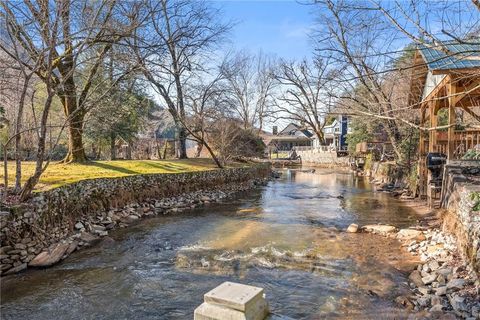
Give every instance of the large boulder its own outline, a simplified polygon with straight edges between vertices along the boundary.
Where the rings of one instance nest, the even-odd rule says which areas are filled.
[[[422,231],[411,229],[401,229],[397,234],[397,238],[401,240],[413,240],[422,241],[426,239],[426,238]]]
[[[350,233],[356,233],[358,230],[358,225],[356,224],[352,224],[354,223],[350,224],[348,228],[347,227],[347,232]]]
[[[387,235],[395,232],[396,230],[397,229],[393,226],[387,225],[366,225],[361,228],[364,230],[364,231],[382,235]]]
[[[52,265],[60,261],[71,245],[67,243],[58,243],[50,247],[48,251],[44,251],[37,255],[34,259],[30,261],[29,266],[34,267],[47,267]]]

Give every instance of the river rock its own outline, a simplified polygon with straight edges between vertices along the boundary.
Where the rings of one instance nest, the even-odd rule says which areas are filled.
[[[100,245],[103,247],[113,247],[111,246],[115,245],[115,240],[113,238],[106,236],[102,239],[102,241]]]
[[[0,254],[6,254],[10,251],[14,249],[10,246],[2,246],[4,247],[0,247]]]
[[[422,241],[426,239],[425,236],[422,231],[411,229],[401,229],[397,234],[397,238],[401,240],[413,240]]]
[[[463,288],[465,285],[466,281],[463,279],[451,279],[447,284],[447,289],[459,290]]]
[[[75,229],[79,230],[84,229],[84,226],[82,222],[77,222],[75,225]]]
[[[423,295],[428,295],[430,292],[430,288],[426,287],[418,287],[418,291]]]
[[[412,309],[414,306],[412,302],[407,298],[409,297],[403,296],[398,296],[395,300],[395,302],[409,309]]]
[[[441,312],[443,310],[443,306],[440,304],[435,304],[437,305],[433,305],[431,309],[430,307],[430,312]]]
[[[437,277],[436,274],[431,274],[426,276],[421,279],[423,283],[423,284],[427,285],[430,284],[435,281]]]
[[[75,240],[71,242],[67,250],[66,251],[65,255],[69,255],[73,252],[74,252],[77,247],[79,243],[77,240]]]
[[[14,245],[14,248],[18,250],[24,250],[28,247],[26,245],[21,243],[18,243]]]
[[[91,243],[100,239],[96,236],[86,232],[82,232],[80,236],[80,240],[81,240],[87,243]]]
[[[356,224],[350,224],[347,229],[347,232],[352,233],[356,233],[358,230],[358,225]]]
[[[396,230],[397,229],[393,226],[387,225],[365,225],[362,229],[368,232],[384,235],[390,234],[395,232]]]
[[[416,287],[420,287],[424,286],[423,282],[422,281],[422,277],[419,270],[414,270],[409,276],[409,280],[414,283]]]
[[[444,276],[441,274],[439,274],[437,278],[437,283],[438,281],[439,285],[444,285],[446,284],[446,280]]]
[[[441,304],[442,300],[440,296],[432,295],[430,296],[431,300],[431,305],[433,306],[439,304]]]
[[[439,274],[443,275],[446,278],[451,275],[453,271],[452,272],[452,268],[447,268],[449,267],[443,268],[442,266],[442,268],[437,270],[436,272]]]
[[[447,287],[445,286],[440,286],[434,289],[436,290],[435,294],[438,296],[442,296],[446,294],[447,292]]]
[[[452,307],[456,312],[460,312],[465,311],[467,310],[467,306],[465,302],[465,298],[458,295],[448,295],[449,301]]]
[[[13,267],[12,264],[8,263],[2,263],[0,266],[0,271],[2,272],[9,269]]]
[[[50,266],[60,261],[64,255],[67,251],[70,245],[67,243],[58,243],[53,246],[49,251],[44,251],[39,254],[31,261],[30,260],[29,266],[36,267],[45,267]]]
[[[440,265],[436,260],[432,260],[429,264],[429,268],[433,271],[435,271],[439,269]]]
[[[103,226],[94,224],[95,225],[92,225],[93,232],[94,231],[105,231],[106,228]]]
[[[102,237],[104,237],[108,235],[108,231],[94,230],[94,233],[99,236]]]
[[[434,254],[439,252],[445,249],[443,244],[437,244],[435,245],[431,245],[427,247],[426,252],[429,254]]]
[[[21,271],[26,269],[27,267],[27,263],[22,263],[12,268],[5,272],[5,276],[6,275],[17,273]]]
[[[430,297],[426,296],[422,297],[421,297],[417,299],[417,302],[419,306],[423,308],[428,307],[428,306],[430,303]]]

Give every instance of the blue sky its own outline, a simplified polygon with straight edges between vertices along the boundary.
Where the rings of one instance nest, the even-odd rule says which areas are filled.
[[[308,37],[308,32],[314,22],[314,16],[310,14],[311,8],[310,6],[300,4],[294,1],[279,0],[277,1],[245,1],[240,0],[232,1],[225,0],[223,1],[215,1],[217,6],[220,7],[225,15],[224,19],[238,22],[231,31],[232,37],[230,45],[239,50],[246,49],[254,53],[260,50],[268,54],[273,54],[283,58],[301,58],[312,55],[312,49],[310,41]]]

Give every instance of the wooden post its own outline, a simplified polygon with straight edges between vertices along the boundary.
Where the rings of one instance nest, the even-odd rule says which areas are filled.
[[[426,155],[425,150],[425,139],[426,133],[422,130],[420,131],[419,148],[418,172],[419,182],[418,180],[419,189],[418,187],[420,197],[426,196],[427,172],[425,158]],[[427,106],[424,104],[422,104],[421,109],[420,126],[423,127],[426,121],[425,119]]]
[[[456,83],[453,83],[452,77],[449,82],[448,89],[448,105],[449,109],[448,114],[448,135],[447,158],[449,160],[453,160],[455,148],[455,128],[454,124],[456,123],[455,114],[455,108],[457,101],[457,97],[453,95],[457,94],[457,87]]]
[[[432,101],[434,102],[429,102],[430,120],[430,128],[432,128],[436,127],[438,122],[437,119],[437,106],[438,102],[436,101]],[[429,147],[428,151],[431,152],[435,152],[437,136],[437,131],[435,128],[434,130],[430,130],[429,135]]]
[[[419,153],[421,157],[425,154],[425,134],[423,130],[420,130],[419,139]],[[425,118],[426,110],[424,105],[422,105],[420,112],[421,113],[420,122],[420,126],[423,127],[425,123]]]

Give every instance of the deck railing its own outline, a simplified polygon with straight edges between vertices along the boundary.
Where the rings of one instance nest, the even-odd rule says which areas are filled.
[[[467,131],[459,131],[455,132],[454,137],[453,143],[454,147],[454,152],[453,159],[461,159],[469,149],[471,149],[480,144],[480,130],[469,130]],[[448,152],[448,137],[447,132],[437,132],[437,139],[436,143],[433,147],[433,152],[437,152],[445,154],[449,153]],[[427,139],[425,142],[425,150],[428,150],[429,143]]]
[[[332,146],[298,146],[300,147],[295,147],[293,148],[297,151],[309,151],[328,152],[343,151],[347,151],[347,149],[346,147],[340,148],[336,148]]]

